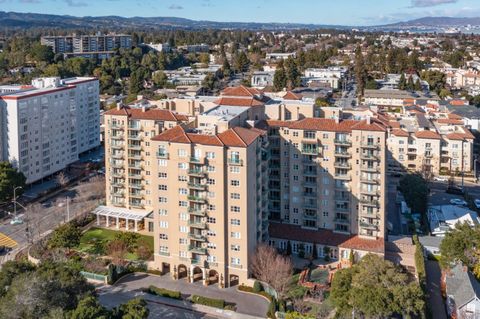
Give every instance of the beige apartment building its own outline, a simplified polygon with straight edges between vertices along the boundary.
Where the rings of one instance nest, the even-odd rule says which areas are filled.
[[[439,175],[441,172],[446,174],[449,172],[462,172],[470,173],[473,169],[473,145],[474,137],[472,133],[457,120],[441,119],[428,119],[423,115],[401,117],[398,121],[389,121],[390,125],[389,136],[387,141],[388,149],[388,171],[393,172],[404,171],[431,172],[432,175]]]
[[[386,194],[385,172],[386,166],[386,127],[376,120],[369,118],[363,121],[331,119],[307,118],[299,121],[268,121],[270,152],[269,210],[271,223],[269,228],[270,244],[284,250],[290,245],[292,252],[324,257],[327,253],[332,260],[347,260],[351,249],[358,259],[367,252],[384,253]]]

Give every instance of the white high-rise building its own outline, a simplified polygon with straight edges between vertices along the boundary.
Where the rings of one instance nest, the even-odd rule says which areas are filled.
[[[16,85],[12,86],[0,86],[0,160],[9,161],[26,175],[27,183],[32,183],[63,169],[68,165],[78,160],[79,154],[100,145],[99,120],[99,87],[98,80],[94,78],[72,78],[64,80],[54,77],[34,79],[31,86]]]

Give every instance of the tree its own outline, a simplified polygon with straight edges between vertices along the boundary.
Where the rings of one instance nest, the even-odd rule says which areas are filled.
[[[147,308],[147,304],[145,300],[140,298],[136,298],[131,300],[124,304],[120,305],[120,307],[116,309],[114,317],[118,318],[127,319],[147,319],[149,314],[149,309]]]
[[[257,248],[251,262],[252,272],[255,277],[260,280],[267,283],[273,287],[282,298],[285,294],[293,271],[293,266],[290,257],[285,257],[277,253],[276,249],[268,245],[260,244]]]
[[[109,255],[113,258],[113,262],[118,265],[124,264],[124,259],[125,257],[128,252],[128,248],[124,241],[118,240],[114,240],[109,243],[108,244],[107,250]]]
[[[234,62],[234,67],[237,72],[246,72],[248,69],[250,62],[245,52],[241,51],[235,55]]]
[[[79,228],[73,223],[69,222],[58,227],[53,233],[51,237],[48,242],[48,247],[52,249],[53,248],[65,248],[70,249],[76,247],[80,244],[81,232]]]
[[[222,67],[223,76],[227,78],[230,77],[230,76],[232,72],[230,64],[228,61],[228,60],[225,56]]]
[[[133,251],[137,244],[138,239],[139,241],[140,236],[138,233],[132,232],[120,232],[115,235],[115,240],[118,240],[124,243],[129,251]]]
[[[337,310],[337,315],[344,316],[351,315],[354,308],[356,314],[361,317],[372,318],[379,318],[390,317],[395,314],[401,314],[407,316],[416,316],[421,314],[424,310],[425,305],[423,292],[416,281],[410,281],[408,275],[392,263],[376,255],[368,254],[358,263],[349,268],[343,269],[337,272],[334,277],[332,282],[330,298]]]
[[[355,68],[354,66],[357,85],[357,95],[359,96],[363,96],[365,88],[367,75],[364,63],[364,60],[361,48],[357,47],[355,54]]]
[[[69,319],[108,319],[111,317],[111,313],[102,306],[100,304],[97,299],[93,296],[88,296],[81,300],[78,305],[75,309],[70,315]]]
[[[215,75],[212,73],[208,73],[202,82],[202,87],[206,88],[210,90],[214,90],[217,84],[217,80]]]
[[[407,205],[416,213],[425,214],[427,209],[428,197],[429,192],[427,184],[425,180],[418,174],[406,174],[400,181],[400,189],[405,198]]]
[[[160,71],[156,71],[153,76],[153,81],[155,85],[159,88],[163,88],[166,86],[167,82],[168,79],[166,75],[163,71],[159,70]]]
[[[422,88],[421,83],[419,78],[417,78],[414,85],[414,90],[416,91],[420,91]]]
[[[31,53],[32,59],[36,61],[37,62],[45,62],[50,63],[53,61],[54,55],[52,48],[49,46],[43,45],[37,42],[33,45],[31,49]]]
[[[55,178],[57,185],[59,185],[60,187],[64,187],[68,184],[69,180],[68,176],[62,171],[58,174],[57,173],[56,180]]]
[[[18,276],[25,273],[31,272],[35,270],[35,266],[29,262],[25,261],[6,261],[2,266],[0,273],[0,297],[4,295],[7,291],[13,280]]]
[[[446,233],[446,234],[440,245],[440,250],[441,256],[440,263],[443,268],[449,268],[459,261],[472,270],[477,265],[480,263],[480,258],[478,250],[480,247],[480,226],[477,225],[473,227],[467,223],[457,223],[454,229]]]
[[[398,86],[400,90],[405,90],[407,86],[405,75],[403,72],[400,77],[399,84]]]
[[[287,77],[283,62],[283,60],[278,64],[274,74],[274,78],[273,83],[275,90],[280,91],[287,87]]]
[[[6,162],[0,162],[0,202],[5,202],[13,198],[14,189],[17,188],[16,192],[17,196],[21,195],[22,191],[25,186],[26,178],[23,173],[19,172],[16,168],[13,167],[11,163],[4,161]],[[18,189],[17,187],[22,187]]]
[[[290,90],[300,85],[301,83],[301,78],[300,73],[297,68],[297,66],[293,58],[291,57],[290,57],[286,60],[285,65],[285,69],[284,67],[286,78],[286,85],[288,88]]]
[[[204,66],[208,66],[209,62],[210,62],[210,58],[208,53],[204,53],[200,54],[199,58],[199,62]]]

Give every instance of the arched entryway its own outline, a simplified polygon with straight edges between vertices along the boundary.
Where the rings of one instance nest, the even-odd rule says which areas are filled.
[[[203,272],[201,268],[199,267],[195,267],[193,268],[192,277],[193,275],[192,279],[194,279],[191,281],[195,282],[203,280]]]
[[[209,285],[218,284],[219,280],[219,275],[217,271],[212,269],[208,271],[208,283]]]
[[[235,275],[230,275],[229,285],[230,287],[235,286],[239,284],[239,276]]]
[[[170,271],[170,264],[168,263],[162,262],[162,274],[164,275],[170,273],[171,269]]]
[[[182,279],[187,277],[187,267],[185,265],[181,264],[178,267],[178,279]]]

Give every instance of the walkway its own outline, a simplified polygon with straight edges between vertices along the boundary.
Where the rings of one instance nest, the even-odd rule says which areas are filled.
[[[173,280],[169,275],[161,276],[137,273],[125,277],[118,281],[115,285],[101,288],[100,300],[104,304],[111,307],[122,302],[122,299],[132,297],[139,294],[142,288],[145,288],[151,285],[172,290],[181,291],[183,296],[187,297],[194,294],[213,298],[224,299],[227,303],[236,303],[238,318],[251,318],[251,316],[260,318],[264,318],[269,306],[269,302],[262,297],[244,293],[237,291],[236,287],[221,289],[214,286],[205,287],[200,283],[187,284],[186,280]],[[160,300],[171,303],[180,303],[181,306],[189,307],[193,306],[189,302],[172,300],[148,295],[148,300]],[[223,317],[220,311],[215,309],[213,314]],[[212,308],[203,307],[206,311]],[[248,315],[242,317],[240,314]]]
[[[429,296],[428,304],[429,304],[432,314],[432,318],[439,319],[447,319],[445,308],[445,304],[441,295],[440,283],[441,279],[441,271],[439,265],[437,261],[427,260],[426,262],[427,284],[427,289]]]

